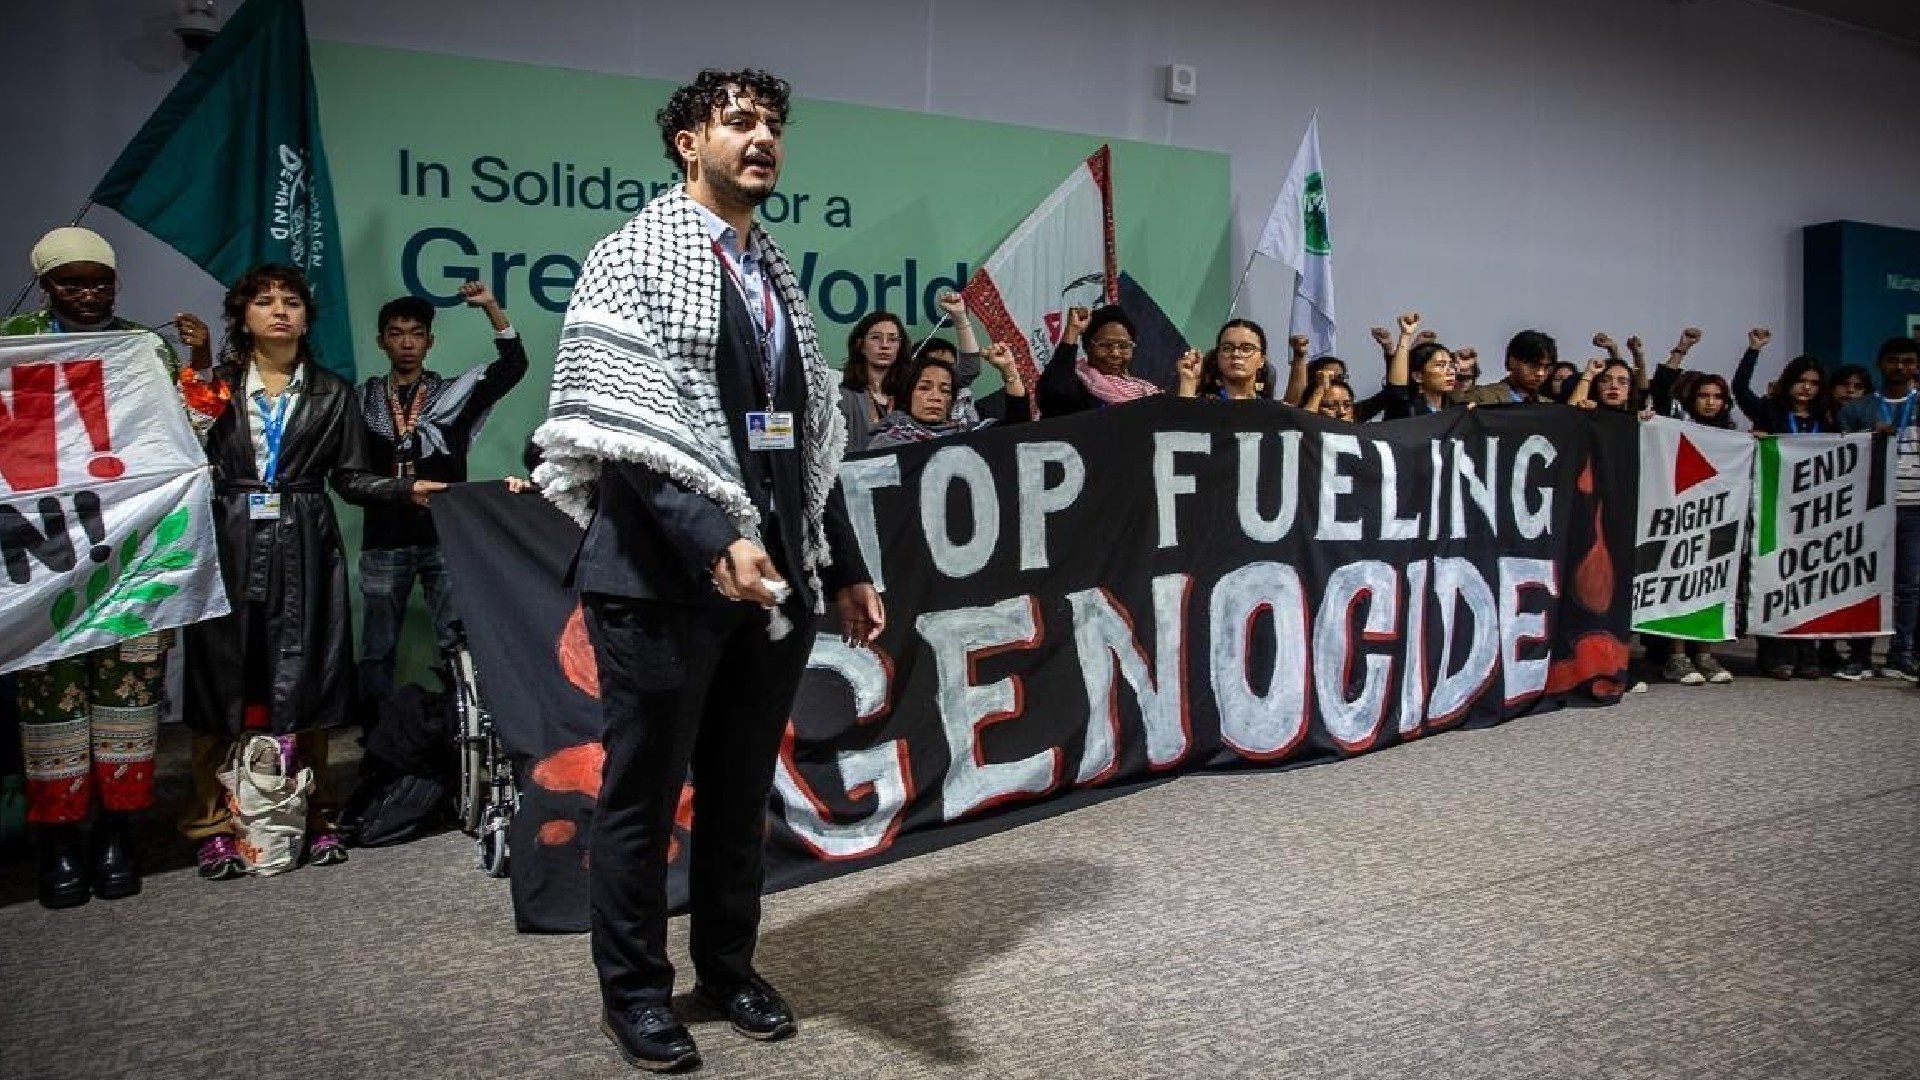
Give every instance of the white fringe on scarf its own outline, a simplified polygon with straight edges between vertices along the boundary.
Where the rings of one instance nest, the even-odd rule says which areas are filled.
[[[760,517],[747,493],[728,427],[737,420],[722,408],[714,365],[721,327],[723,272],[700,214],[681,186],[653,201],[592,249],[583,267],[561,331],[547,419],[533,437],[545,457],[532,477],[544,495],[583,526],[588,523],[603,461],[635,462],[716,503],[743,537],[762,544]],[[831,559],[824,532],[824,511],[846,444],[845,424],[836,406],[835,377],[823,358],[804,294],[784,254],[756,222],[751,243],[765,254],[767,273],[783,302],[796,339],[806,390],[801,443],[806,519],[800,526],[803,566],[819,612],[825,605],[818,572]],[[770,633],[780,638],[791,625],[774,609]]]

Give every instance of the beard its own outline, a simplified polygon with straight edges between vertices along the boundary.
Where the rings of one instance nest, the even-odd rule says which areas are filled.
[[[752,186],[742,181],[741,176],[747,166],[744,161],[733,163],[708,161],[702,163],[702,174],[709,188],[717,198],[735,205],[757,209],[773,193],[777,179],[777,167],[773,177],[763,186]]]

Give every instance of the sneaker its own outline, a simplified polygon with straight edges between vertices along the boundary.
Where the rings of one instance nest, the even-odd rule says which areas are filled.
[[[1899,678],[1911,681],[1920,681],[1920,668],[1916,667],[1915,657],[1910,653],[1891,653],[1881,667],[1880,674],[1882,678]]]
[[[1865,666],[1858,661],[1848,660],[1832,673],[1834,678],[1849,681],[1859,681],[1869,678],[1869,673]]]
[[[217,835],[209,838],[202,843],[197,854],[197,872],[202,879],[211,881],[226,880],[243,876],[246,872],[246,866],[232,837],[225,835]]]
[[[313,836],[307,845],[306,858],[307,864],[315,866],[326,866],[339,864],[348,861],[348,852],[342,839],[336,832],[322,832]]]
[[[1643,679],[1634,678],[1625,692],[1631,694],[1646,693],[1648,690],[1648,683]],[[1920,683],[1916,683],[1916,688],[1920,688]]]
[[[1720,685],[1731,683],[1734,678],[1714,656],[1704,653],[1694,658],[1694,666],[1708,683]]]
[[[1777,665],[1767,669],[1767,673],[1771,678],[1782,681],[1791,681],[1794,677],[1794,668],[1790,665]]]
[[[1706,677],[1697,670],[1691,660],[1683,654],[1675,653],[1666,662],[1662,670],[1662,677],[1667,681],[1690,686],[1697,686],[1706,683]]]

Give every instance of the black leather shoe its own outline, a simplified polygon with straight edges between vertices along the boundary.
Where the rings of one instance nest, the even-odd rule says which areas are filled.
[[[756,974],[746,982],[723,993],[698,983],[693,991],[700,1000],[723,1013],[737,1032],[750,1038],[763,1041],[773,1041],[792,1035],[798,1028],[791,1008],[773,987]]]
[[[667,1005],[637,1006],[620,1013],[604,1010],[600,1028],[615,1044],[626,1061],[634,1067],[659,1072],[671,1072],[694,1068],[701,1062],[692,1036]]]
[[[39,904],[50,909],[60,909],[78,906],[88,902],[90,894],[82,834],[78,825],[64,824],[38,826],[34,832],[38,859],[37,889]]]
[[[129,820],[124,813],[105,811],[98,816],[93,828],[93,863],[92,886],[94,894],[105,901],[136,895],[141,889],[140,871],[134,852]]]

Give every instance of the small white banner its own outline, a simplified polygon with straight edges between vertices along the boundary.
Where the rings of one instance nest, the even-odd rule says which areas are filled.
[[[1748,434],[1656,417],[1639,426],[1641,480],[1636,521],[1632,622],[1634,630],[1707,643],[1736,637],[1736,611],[1756,441]]]
[[[0,672],[13,671],[229,612],[213,538],[210,471],[151,333],[125,333],[54,335],[0,339],[0,600]]]
[[[1748,627],[1753,634],[1800,638],[1837,638],[1891,634],[1891,598],[1895,512],[1891,497],[1895,445],[1885,436],[1857,434],[1760,438],[1754,482],[1754,535],[1751,581],[1747,599]]]

